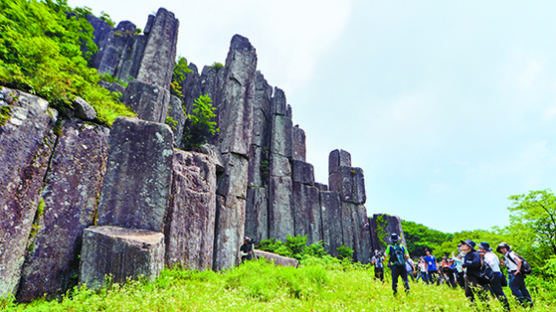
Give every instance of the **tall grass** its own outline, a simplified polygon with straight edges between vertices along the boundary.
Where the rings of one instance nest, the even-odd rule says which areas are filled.
[[[332,260],[306,259],[298,269],[290,267],[275,267],[262,260],[248,262],[236,268],[218,273],[210,271],[165,270],[155,282],[131,281],[124,285],[113,284],[96,292],[83,288],[75,290],[71,296],[63,298],[60,302],[39,300],[29,304],[9,304],[4,307],[7,311],[472,311],[483,310],[487,307],[481,303],[474,306],[467,301],[461,289],[451,289],[444,285],[425,285],[421,283],[411,283],[411,292],[407,295],[401,291],[396,297],[391,294],[390,281],[383,283],[374,279],[372,271],[368,266],[358,265]],[[540,299],[535,301],[535,311],[555,311],[556,303]],[[496,301],[489,301],[490,311],[503,311],[501,305]],[[515,301],[511,300],[512,311],[529,311],[516,305]]]

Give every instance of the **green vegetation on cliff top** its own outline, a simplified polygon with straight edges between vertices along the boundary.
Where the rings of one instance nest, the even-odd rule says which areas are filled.
[[[90,10],[82,8],[71,9],[66,1],[4,0],[0,2],[0,84],[26,91],[47,99],[51,106],[63,113],[68,109],[76,96],[80,96],[89,102],[95,109],[101,122],[110,125],[117,116],[135,116],[119,99],[120,93],[112,93],[97,84],[101,78],[95,69],[89,67],[87,61],[97,49],[93,41],[93,28],[85,19]],[[81,51],[84,46],[85,52]]]

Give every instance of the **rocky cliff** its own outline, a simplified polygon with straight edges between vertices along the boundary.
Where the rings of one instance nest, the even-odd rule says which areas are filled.
[[[354,260],[367,263],[372,249],[380,248],[381,236],[376,235],[385,225],[367,217],[363,169],[352,166],[350,154],[342,149],[330,152],[328,185],[315,182],[313,166],[306,162],[305,132],[292,122],[292,106],[288,104],[284,91],[269,84],[257,69],[257,52],[247,38],[237,35],[232,38],[225,65],[221,68],[205,66],[200,73],[193,63],[188,64],[192,71],[181,83],[183,94],[181,98],[169,94],[176,53],[178,21],[171,12],[161,9],[149,18],[143,34],[136,34],[136,25],[123,21],[114,28],[92,15],[88,19],[95,29],[95,41],[100,49],[90,63],[100,71],[124,80],[132,79],[125,88],[117,83],[103,84],[106,88],[123,92],[122,101],[138,114],[138,118],[118,118],[110,129],[93,123],[94,113],[85,101],[76,100],[74,113],[64,120],[40,98],[7,88],[0,88],[0,106],[7,107],[7,118],[0,126],[0,241],[0,294],[14,293],[21,302],[62,293],[79,280],[92,287],[103,286],[105,274],[112,274],[116,282],[141,275],[154,279],[164,266],[222,270],[239,264],[239,247],[245,234],[260,241],[269,237],[284,240],[289,235],[306,235],[308,244],[323,241],[328,252],[336,256],[338,247],[344,245],[354,249]],[[216,109],[219,132],[198,152],[180,151],[186,113],[190,113],[195,99],[204,93],[210,96]],[[168,115],[179,122],[171,128],[163,123]],[[389,222],[392,231],[402,231]]]

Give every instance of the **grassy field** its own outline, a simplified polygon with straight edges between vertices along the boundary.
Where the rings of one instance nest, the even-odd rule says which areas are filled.
[[[208,271],[202,272],[182,270],[167,270],[153,283],[137,281],[121,285],[114,285],[96,292],[85,289],[77,290],[68,298],[58,301],[39,300],[27,305],[8,304],[2,308],[8,311],[478,311],[485,310],[486,306],[480,304],[473,306],[466,300],[462,289],[450,289],[445,285],[425,285],[421,283],[411,283],[411,292],[407,295],[401,290],[396,298],[392,294],[389,281],[384,284],[374,279],[372,269],[365,266],[329,261],[308,259],[297,269],[289,267],[275,267],[263,261],[254,261],[233,269],[219,273]],[[534,311],[555,311],[556,304],[547,299],[553,296],[542,291],[533,294],[536,301]],[[490,301],[490,311],[502,311],[500,304],[496,301]],[[519,307],[511,297],[512,311],[530,311]]]

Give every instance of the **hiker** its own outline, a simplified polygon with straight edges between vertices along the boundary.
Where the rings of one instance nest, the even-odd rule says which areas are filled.
[[[407,257],[405,264],[407,273],[408,271],[408,276],[410,277],[412,281],[415,281],[415,269],[413,260],[409,257]]]
[[[419,278],[420,277],[427,285],[429,282],[427,274],[427,265],[423,257],[421,257],[419,263],[418,262],[418,266],[420,273],[418,278],[417,281]]]
[[[486,301],[487,295],[485,287],[485,283],[481,280],[480,276],[481,270],[481,258],[479,254],[475,249],[476,244],[472,240],[468,239],[461,242],[462,246],[460,247],[465,254],[464,261],[461,267],[465,268],[465,273],[464,277],[465,285],[465,294],[468,299],[472,302],[474,302],[474,292],[477,292],[477,294],[482,301]]]
[[[398,294],[397,293],[397,287],[398,279],[401,275],[403,281],[406,293],[408,293],[410,288],[409,286],[406,267],[405,268],[405,263],[409,256],[407,249],[399,243],[399,239],[397,233],[391,233],[391,245],[388,245],[385,252],[385,256],[388,260],[388,267],[390,267],[392,275],[392,287],[394,295]]]
[[[242,263],[247,260],[250,260],[254,258],[254,253],[253,249],[254,241],[250,238],[248,236],[244,236],[244,241],[240,248],[241,255],[241,259]]]
[[[435,257],[431,255],[431,251],[428,247],[425,251],[426,255],[424,259],[427,265],[427,273],[428,279],[430,283],[434,283],[436,280],[436,284],[438,285],[440,281],[439,282],[438,275],[438,268],[437,270],[438,265],[437,261]]]
[[[454,253],[452,251],[452,257],[454,261],[454,265],[456,272],[456,280],[458,285],[463,289],[465,288],[464,279],[464,274],[462,266],[463,262],[463,254],[460,249],[462,244],[458,244],[458,255],[454,257]]]
[[[371,262],[374,266],[375,278],[380,279],[383,283],[384,281],[384,257],[380,252],[379,250],[375,250]]]
[[[496,251],[504,255],[505,264],[508,270],[509,286],[513,294],[519,301],[524,306],[527,302],[533,308],[533,302],[531,296],[526,288],[524,280],[525,276],[521,273],[522,261],[517,255],[510,247],[507,243],[503,242],[498,245]]]
[[[489,244],[486,242],[481,242],[479,245],[479,251],[483,260],[483,276],[487,279],[490,286],[491,291],[494,295],[502,304],[505,310],[509,312],[510,307],[506,296],[503,291],[502,286],[503,282],[502,281],[503,276],[500,269],[500,262],[498,258],[492,251]]]
[[[452,287],[453,288],[457,287],[455,280],[454,273],[454,271],[452,267],[450,262],[447,257],[443,257],[443,258],[440,265],[441,271],[447,281],[448,286]]]

